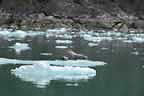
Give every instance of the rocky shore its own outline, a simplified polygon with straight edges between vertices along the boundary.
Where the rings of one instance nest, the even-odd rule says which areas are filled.
[[[59,1],[53,0],[12,0],[14,1],[8,0],[0,0],[0,27],[4,28],[25,29],[32,29],[36,30],[48,28],[54,28],[65,27],[77,29],[93,29],[97,28],[112,29],[116,29],[121,31],[125,31],[126,29],[131,30],[139,31],[143,31],[144,27],[144,20],[142,11],[141,7],[135,11],[136,9],[135,8],[131,8],[132,5],[128,5],[129,7],[125,6],[125,5],[124,1],[112,0],[60,0]],[[130,3],[131,1],[126,0],[125,2]],[[136,2],[140,1],[141,0],[132,0]],[[123,28],[124,26],[125,30],[119,30]],[[138,3],[133,3],[136,4]]]

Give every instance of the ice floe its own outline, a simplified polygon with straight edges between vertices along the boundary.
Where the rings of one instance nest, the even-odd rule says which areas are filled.
[[[97,43],[88,43],[88,46],[93,47],[100,45]]]
[[[77,83],[67,83],[66,86],[75,86],[76,87],[80,85]]]
[[[131,52],[131,54],[135,55],[139,55],[140,53],[137,51],[133,51],[135,52]]]
[[[56,46],[55,48],[61,49],[65,49],[69,47],[65,46]]]
[[[106,63],[102,61],[98,61],[84,60],[24,60],[12,59],[4,58],[0,58],[0,64],[45,64],[55,66],[68,66],[83,67],[89,67],[102,66],[106,64]]]
[[[58,44],[62,44],[60,43],[65,44],[71,44],[73,42],[70,40],[56,40],[57,45]]]
[[[20,53],[22,51],[31,49],[28,45],[27,43],[17,43],[15,44],[14,45],[9,47],[10,48],[16,49],[14,50],[18,53]]]
[[[55,32],[58,33],[65,32],[69,29],[63,28],[57,28],[53,29],[48,29],[47,32]]]
[[[53,53],[40,53],[40,55],[49,56],[53,55]]]
[[[81,30],[78,32],[72,32],[70,29],[66,28],[57,28],[55,29],[49,29],[46,31],[27,31],[19,30],[11,31],[7,29],[1,29],[0,32],[0,36],[7,38],[8,40],[12,40],[14,38],[16,40],[22,40],[26,37],[29,36],[31,37],[41,35],[45,35],[48,39],[48,37],[53,36],[57,38],[66,39],[68,40],[64,41],[55,41],[58,43],[67,43],[69,44],[73,42],[71,41],[67,41],[70,40],[73,38],[78,37],[82,38],[87,41],[92,42],[101,42],[103,40],[113,40],[117,39],[121,40],[125,42],[132,43],[143,43],[144,41],[144,33],[139,33],[129,32],[123,33],[123,32],[107,31],[103,30],[91,31],[87,31]]]
[[[95,76],[96,76],[96,71],[94,69],[88,68],[72,67],[64,67],[50,66],[46,64],[38,64],[34,65],[28,65],[22,66],[18,68],[14,69],[11,70],[12,74],[13,74],[25,81],[30,81],[35,84],[43,86],[49,85],[51,80],[63,80],[69,82],[76,82],[82,80],[86,80],[91,78]]]
[[[144,37],[132,37],[132,40],[135,42],[140,43],[144,43]]]

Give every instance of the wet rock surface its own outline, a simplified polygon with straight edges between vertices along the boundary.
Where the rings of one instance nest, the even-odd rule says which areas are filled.
[[[46,28],[51,27],[49,28],[58,27],[70,27],[79,29],[84,28],[91,29],[96,27],[99,28],[112,28],[114,23],[120,21],[125,24],[130,29],[139,29],[139,30],[144,28],[143,23],[144,23],[143,18],[143,1],[141,0],[112,0],[58,0],[60,1],[54,0],[24,0],[26,1],[20,0],[12,0],[14,1],[8,0],[1,0],[0,3],[0,25],[3,27],[10,27],[18,29],[22,29],[26,27],[29,28],[38,28],[36,29],[42,28]]]

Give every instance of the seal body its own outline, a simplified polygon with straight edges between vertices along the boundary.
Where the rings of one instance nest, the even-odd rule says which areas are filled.
[[[82,59],[88,59],[88,57],[82,54],[77,53],[75,52],[70,49],[67,50],[66,49],[63,57],[64,60],[69,60],[69,59],[73,60]]]

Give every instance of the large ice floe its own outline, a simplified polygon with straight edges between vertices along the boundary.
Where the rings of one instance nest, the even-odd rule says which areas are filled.
[[[71,82],[76,83],[82,81],[87,81],[87,80],[92,78],[96,76],[96,70],[88,67],[93,67],[102,65],[106,64],[106,63],[99,61],[81,60],[66,60],[68,61],[60,60],[20,60],[14,59],[0,58],[0,64],[20,64],[21,66],[15,69],[12,69],[11,72],[13,74],[17,77],[22,79],[22,80],[31,82],[39,87],[44,87],[49,84],[51,80],[59,80],[67,82]]]
[[[39,87],[45,87],[45,86],[50,84],[51,80],[60,80],[68,82],[75,82],[75,83],[80,81],[84,81],[89,79],[95,76],[96,76],[96,71],[94,69],[88,68],[72,67],[62,67],[54,66],[50,66],[46,64],[36,64],[34,65],[28,65],[22,66],[18,68],[11,70],[12,74],[13,74],[25,81],[27,81],[31,82],[35,84]]]
[[[36,60],[20,60],[14,59],[0,58],[0,64],[21,64],[21,66],[15,69],[13,69],[11,70],[12,74],[13,74],[17,77],[22,79],[22,80],[31,82],[38,86],[43,87],[44,87],[49,84],[51,80],[59,80],[67,82],[72,82],[76,83],[82,81],[86,81],[91,78],[96,76],[96,70],[88,67],[93,67],[98,65],[102,65],[106,64],[106,63],[98,61],[82,60],[66,60],[68,61],[60,60],[44,60],[46,61],[40,60],[42,61]]]
[[[27,65],[32,64],[45,64],[53,66],[70,66],[73,67],[71,66],[76,67],[89,67],[102,66],[106,64],[105,62],[99,61],[84,60],[22,60],[14,59],[0,58],[0,62],[1,66],[3,64],[29,64]]]

